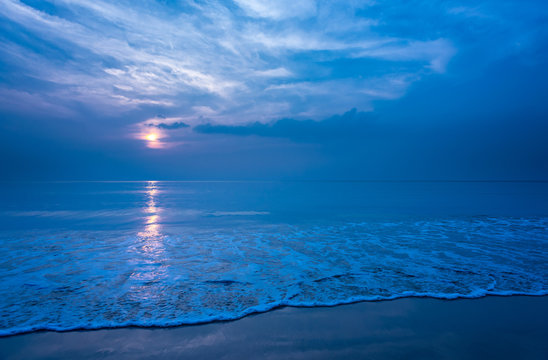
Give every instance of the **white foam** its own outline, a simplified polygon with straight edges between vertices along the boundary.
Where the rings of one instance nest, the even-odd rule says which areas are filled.
[[[0,336],[39,330],[59,331],[131,326],[170,326],[236,319],[252,313],[268,311],[279,306],[331,306],[353,302],[392,299],[403,297],[474,298],[490,295],[548,295],[548,218],[515,218],[471,217],[414,221],[331,224],[324,226],[292,226],[271,224],[267,226],[208,228],[168,228],[153,220],[137,232],[97,231],[71,231],[37,234],[4,234],[0,241],[6,255],[1,259],[0,311],[5,315],[0,320]]]

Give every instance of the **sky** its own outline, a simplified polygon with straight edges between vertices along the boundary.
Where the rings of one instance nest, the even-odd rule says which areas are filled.
[[[175,1],[0,0],[0,180],[470,180],[548,180],[548,2],[541,0],[497,1],[345,1],[287,0]]]

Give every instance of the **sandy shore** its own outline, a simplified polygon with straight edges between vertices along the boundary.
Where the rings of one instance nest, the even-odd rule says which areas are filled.
[[[283,359],[353,358],[388,359],[548,359],[548,296],[538,297],[512,296],[450,301],[422,298],[409,298],[390,301],[369,302],[326,308],[283,308],[263,314],[258,314],[235,321],[162,329],[129,328],[91,331],[55,332],[43,332],[0,338],[0,359],[31,359],[36,358],[59,359],[151,359],[155,358],[238,359],[252,358]]]

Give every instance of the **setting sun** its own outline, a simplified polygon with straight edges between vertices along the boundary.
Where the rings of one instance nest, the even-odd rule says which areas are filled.
[[[152,133],[150,135],[149,133],[146,137],[147,140],[152,141],[156,141],[157,139],[157,135]]]

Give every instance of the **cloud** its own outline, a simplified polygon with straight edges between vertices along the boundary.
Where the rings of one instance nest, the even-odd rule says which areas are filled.
[[[266,0],[234,0],[249,16],[263,18],[269,18],[277,20],[297,17],[302,18],[307,18],[316,15],[316,1],[312,0],[299,0],[301,1],[285,0],[272,1]]]
[[[450,40],[437,34],[427,39],[413,37],[413,33],[385,34],[375,28],[384,21],[379,14],[369,16],[363,9],[375,3],[352,1],[342,4],[313,1],[285,1],[238,0],[235,7],[219,1],[176,3],[155,2],[147,5],[126,1],[119,2],[72,0],[33,2],[6,0],[1,8],[0,63],[6,69],[5,78],[20,92],[41,92],[57,102],[59,106],[79,109],[82,105],[107,113],[121,112],[137,108],[173,109],[169,112],[185,119],[185,123],[198,123],[203,116],[218,123],[248,122],[252,119],[267,122],[283,117],[318,119],[354,107],[370,110],[373,100],[400,97],[409,84],[435,72],[442,73],[457,50]],[[371,59],[391,70],[381,71],[361,67],[360,59]],[[353,63],[345,75],[339,76],[342,61]],[[404,87],[393,79],[406,77]]]
[[[47,102],[60,112],[96,111],[102,114],[117,114],[131,111],[146,110],[133,121],[138,124],[153,113],[167,113],[181,118],[189,125],[210,121],[217,124],[236,125],[257,121],[265,123],[282,118],[318,120],[354,107],[364,111],[373,109],[375,101],[401,98],[414,83],[442,74],[463,76],[485,60],[533,48],[531,57],[542,52],[533,50],[543,43],[545,6],[501,6],[492,1],[482,1],[469,8],[458,4],[395,1],[394,5],[376,1],[347,1],[343,2],[238,0],[234,4],[216,0],[204,2],[150,2],[66,0],[37,2],[5,0],[0,8],[0,62],[3,88],[21,94],[30,94],[38,100],[36,107]],[[472,57],[465,66],[455,70],[451,59],[466,55]],[[3,101],[0,110],[11,106]],[[22,106],[20,111],[37,112]]]
[[[259,71],[254,72],[258,76],[276,78],[276,77],[280,78],[289,77],[293,75],[291,72],[286,69],[282,67],[277,68]]]
[[[455,54],[456,50],[453,44],[446,39],[438,39],[431,41],[419,41],[403,42],[399,44],[386,44],[386,46],[363,50],[354,55],[356,57],[368,57],[384,59],[394,61],[422,61],[428,63],[430,68],[436,72],[441,73],[445,72],[446,67],[449,61]]]
[[[196,126],[192,129],[197,133],[208,134],[221,134],[239,136],[252,136],[286,138],[297,141],[308,142],[327,142],[344,138],[355,137],[361,137],[370,124],[371,114],[370,114],[353,109],[341,115],[336,115],[320,121],[308,120],[282,119],[268,123],[254,122],[242,125],[221,125],[208,123]]]
[[[171,124],[161,122],[159,123],[152,123],[146,124],[146,126],[153,127],[160,129],[171,130],[185,128],[189,127],[189,125],[183,122],[179,122],[169,123]]]

